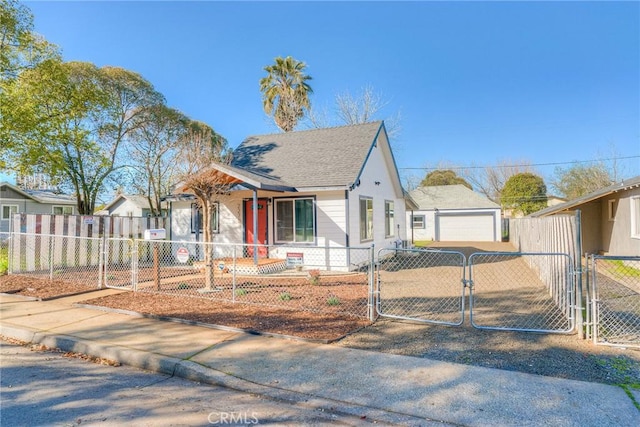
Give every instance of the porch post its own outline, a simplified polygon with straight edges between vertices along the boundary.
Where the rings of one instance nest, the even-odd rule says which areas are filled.
[[[257,195],[257,191],[255,188],[253,191],[253,239],[254,249],[253,253],[254,261],[254,265],[258,265],[258,208]]]

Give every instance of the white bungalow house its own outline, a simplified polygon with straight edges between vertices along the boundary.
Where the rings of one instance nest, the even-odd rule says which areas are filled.
[[[151,215],[151,210],[147,197],[142,195],[133,195],[119,194],[101,210],[95,213],[95,215],[123,216],[132,217],[147,217]],[[162,211],[164,217],[167,213],[167,203],[162,203]]]
[[[501,241],[501,207],[484,196],[475,192],[463,185],[428,186],[417,188],[408,194],[418,207],[407,212],[408,231],[407,240],[412,242],[421,241]]]
[[[306,258],[317,257],[318,248],[324,248],[327,254],[323,259],[323,266],[328,269],[344,270],[357,263],[344,248],[351,247],[369,248],[373,245],[378,248],[392,246],[406,235],[404,193],[383,121],[364,124],[249,137],[234,151],[232,165],[212,165],[213,169],[229,182],[236,183],[230,192],[217,200],[214,216],[215,243],[243,243],[256,246],[257,251],[248,245],[246,255],[252,257],[284,258],[294,252]],[[190,194],[175,194],[166,198],[170,203],[171,226],[169,240],[191,242],[201,240],[199,213],[195,199]]]

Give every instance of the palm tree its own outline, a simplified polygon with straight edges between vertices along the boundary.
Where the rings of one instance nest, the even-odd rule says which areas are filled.
[[[263,94],[263,108],[268,115],[273,115],[276,125],[285,132],[292,131],[298,122],[304,115],[305,110],[310,108],[309,95],[314,92],[306,81],[313,79],[304,73],[305,63],[288,56],[287,58],[275,57],[275,65],[270,65],[263,68],[269,74],[260,80],[260,89]]]

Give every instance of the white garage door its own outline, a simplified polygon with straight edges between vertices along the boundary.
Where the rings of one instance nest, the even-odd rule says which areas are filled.
[[[438,236],[440,241],[494,241],[494,215],[481,214],[479,215],[463,215],[439,216],[439,231]]]

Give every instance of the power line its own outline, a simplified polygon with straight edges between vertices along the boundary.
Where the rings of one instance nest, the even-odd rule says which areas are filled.
[[[521,167],[544,166],[552,166],[572,164],[588,163],[605,161],[622,160],[640,158],[639,154],[634,156],[628,156],[599,159],[564,162],[553,162],[547,163],[525,164],[505,165],[487,166],[460,166],[428,167],[413,167],[397,168],[400,170],[439,170],[441,169],[456,170],[479,169],[490,168]]]

